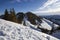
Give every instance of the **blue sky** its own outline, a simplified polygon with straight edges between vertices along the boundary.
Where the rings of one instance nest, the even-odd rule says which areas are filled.
[[[47,0],[0,0],[0,14],[4,13],[4,10],[7,9],[9,10],[10,8],[14,8],[16,12],[25,12],[30,11],[34,11],[43,5]]]
[[[5,9],[9,9],[8,10],[11,8],[14,8],[16,12],[26,12],[30,11],[36,14],[41,15],[60,15],[60,0],[0,0],[0,14],[3,14]]]

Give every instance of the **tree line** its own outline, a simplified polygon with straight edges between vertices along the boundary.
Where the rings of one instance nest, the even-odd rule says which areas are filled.
[[[9,13],[7,9],[6,8],[4,14],[4,18],[3,19],[15,22],[17,23],[16,13],[15,12],[14,8],[12,9],[10,9]]]
[[[10,11],[9,12],[6,8],[5,10],[3,19],[14,22],[18,23],[22,23],[23,20],[24,22],[24,17],[28,18],[27,20],[31,22],[32,24],[36,25],[36,22],[34,21],[38,20],[41,24],[42,21],[41,20],[42,18],[38,16],[31,12],[28,12],[24,14],[25,13],[21,12],[16,13],[14,9],[15,8],[10,9]],[[17,15],[18,15],[18,16],[17,17]],[[27,16],[28,17],[26,17],[26,16]]]

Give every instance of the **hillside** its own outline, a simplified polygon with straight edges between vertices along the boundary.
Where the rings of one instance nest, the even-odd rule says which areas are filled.
[[[13,23],[13,22],[6,21],[2,19],[0,19],[0,40],[60,40],[56,38],[43,33],[35,30],[27,26],[23,26],[22,24]]]

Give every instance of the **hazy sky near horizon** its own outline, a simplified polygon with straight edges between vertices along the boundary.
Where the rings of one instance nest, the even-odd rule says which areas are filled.
[[[59,16],[60,12],[60,0],[0,0],[0,14],[3,14],[5,9],[9,9],[8,10],[11,8],[14,8],[16,12],[26,12],[30,11],[37,14],[37,12],[39,16],[39,14],[42,15],[51,15],[49,14],[53,15],[56,14],[57,15],[58,14]]]

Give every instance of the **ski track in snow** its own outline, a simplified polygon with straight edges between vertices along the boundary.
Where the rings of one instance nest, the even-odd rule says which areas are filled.
[[[11,22],[0,19],[0,40],[60,40],[56,38],[48,35],[41,32],[39,32],[35,30],[32,29],[32,28],[24,26],[23,25]]]

